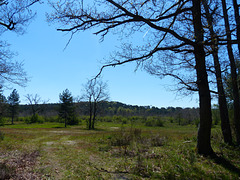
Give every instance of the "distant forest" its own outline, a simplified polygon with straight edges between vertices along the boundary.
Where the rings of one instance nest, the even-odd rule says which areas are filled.
[[[121,116],[125,117],[134,116],[159,116],[166,117],[164,116],[173,117],[179,117],[190,120],[197,119],[199,118],[199,108],[188,108],[174,107],[160,108],[152,106],[146,106],[128,105],[123,103],[117,102],[100,102],[98,106],[98,110],[97,114],[101,117],[106,116]],[[60,106],[60,104],[56,103],[54,104],[42,104],[38,105],[40,110],[38,113],[39,115],[47,117],[56,116],[58,115],[58,111]],[[85,116],[89,115],[89,103],[87,102],[80,102],[74,104],[77,115],[81,116]],[[31,105],[20,105],[19,110],[19,116],[22,117],[31,116]]]

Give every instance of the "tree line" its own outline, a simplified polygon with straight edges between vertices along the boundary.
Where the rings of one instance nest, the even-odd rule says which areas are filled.
[[[30,117],[27,121],[27,123],[34,123],[39,122],[39,115],[43,116],[46,119],[57,116],[58,118],[63,120],[65,124],[65,128],[68,125],[74,125],[78,123],[77,117],[82,116],[88,117],[87,121],[86,119],[88,129],[95,129],[95,124],[96,120],[103,119],[107,116],[111,119],[116,119],[116,116],[123,119],[127,117],[148,117],[152,116],[181,118],[186,119],[190,122],[199,118],[199,108],[186,108],[176,107],[160,108],[149,106],[139,106],[127,105],[119,102],[115,102],[107,101],[109,97],[108,93],[107,84],[102,81],[95,81],[93,85],[90,79],[83,87],[82,96],[79,98],[74,98],[69,90],[65,89],[62,93],[59,94],[59,103],[51,104],[47,103],[48,101],[43,101],[38,94],[30,94],[24,95],[28,103],[25,105],[20,105],[20,97],[16,89],[13,90],[11,94],[7,98],[1,93],[2,100],[0,104],[2,108],[0,109],[2,110],[1,117],[11,117],[12,124],[14,124],[14,120],[18,120],[18,116],[23,117]]]
[[[199,109],[197,108],[190,108],[172,107],[160,108],[156,107],[146,106],[128,105],[120,102],[108,101],[101,101],[103,102],[99,102],[98,107],[98,114],[97,112],[98,117],[102,117],[109,116],[109,117],[118,116],[124,117],[139,116],[146,117],[151,116],[172,117],[176,117],[180,115],[183,118],[192,120],[194,119],[198,119],[199,117]],[[38,114],[42,116],[49,117],[57,116],[60,103],[48,103],[46,104],[40,104],[42,110],[38,113]],[[76,115],[79,116],[89,116],[89,102],[83,101],[81,102],[72,102],[75,107]],[[31,116],[32,114],[30,105],[20,105],[19,108],[19,116],[22,117]]]
[[[83,87],[82,92],[82,96],[75,100],[70,91],[66,89],[61,93],[59,95],[59,100],[58,107],[53,111],[57,111],[60,118],[64,120],[65,128],[68,124],[72,125],[77,123],[76,117],[77,113],[76,108],[76,101],[78,102],[86,100],[88,102],[79,108],[87,107],[85,110],[89,116],[87,123],[89,129],[95,129],[95,123],[97,114],[99,110],[99,105],[100,103],[108,100],[109,96],[108,87],[106,82],[104,82],[100,79],[96,80],[88,80],[86,84]],[[19,108],[22,107],[20,111],[24,111],[28,116],[30,113],[30,117],[29,123],[34,123],[38,121],[39,113],[46,113],[51,109],[51,105],[47,105],[47,101],[42,100],[38,94],[32,95],[34,94],[30,94],[24,95],[28,103],[26,109],[26,106],[19,106],[20,98],[18,93],[15,88],[8,98],[5,97],[1,91],[0,94],[0,106],[1,108],[0,117],[4,117],[9,116],[7,111],[10,111],[12,120],[12,124],[14,124],[14,119],[19,112]]]
[[[6,100],[1,102],[1,107],[4,107],[4,111],[0,117],[0,124],[4,126],[4,122],[2,119],[7,117],[11,119],[11,125],[16,121],[23,121],[28,124],[33,123],[54,122],[62,122],[66,128],[69,125],[75,125],[85,122],[88,129],[95,129],[95,122],[113,122],[125,124],[130,123],[132,124],[138,122],[144,123],[147,126],[163,126],[164,122],[176,123],[179,125],[183,125],[196,124],[198,127],[199,119],[199,108],[187,108],[175,107],[160,108],[149,106],[128,105],[120,102],[102,101],[97,101],[95,105],[91,107],[94,102],[81,101],[77,102],[68,89],[59,94],[59,103],[50,104],[45,101],[40,101],[40,96],[35,94],[35,96],[27,94],[25,97],[31,100],[25,105],[19,105],[19,95],[15,88],[8,98],[2,97]],[[220,119],[215,118],[216,126]],[[96,108],[93,113],[92,107]],[[216,112],[216,116],[218,116],[218,112]],[[89,126],[90,122],[92,126]],[[94,122],[93,119],[93,114],[94,116]]]

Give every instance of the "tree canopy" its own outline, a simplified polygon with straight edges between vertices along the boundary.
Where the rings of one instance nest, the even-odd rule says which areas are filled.
[[[31,22],[35,15],[35,13],[31,10],[31,6],[40,1],[38,0],[20,0],[22,1],[14,0],[0,0],[0,35],[7,31],[12,31],[20,35],[24,33],[27,25]],[[28,81],[26,72],[23,67],[24,63],[15,60],[16,53],[12,52],[9,48],[10,45],[5,41],[0,40],[0,84],[5,85],[3,86],[8,86],[13,83],[21,86],[25,86]]]
[[[199,153],[208,155],[213,153],[210,142],[212,117],[211,110],[211,92],[219,93],[210,89],[212,86],[210,72],[214,72],[213,67],[216,65],[209,56],[213,50],[212,48],[215,43],[220,46],[237,43],[235,39],[229,39],[229,30],[220,25],[225,19],[225,26],[227,17],[224,9],[226,4],[225,0],[219,1],[183,0],[157,1],[139,0],[135,1],[129,0],[110,0],[80,1],[68,0],[55,2],[51,4],[54,10],[52,14],[48,15],[49,22],[56,22],[62,24],[58,30],[64,32],[72,32],[72,36],[79,31],[94,30],[94,34],[101,36],[101,40],[111,32],[117,34],[121,37],[122,45],[119,51],[113,53],[102,67],[97,77],[100,75],[105,67],[121,65],[126,63],[133,62],[137,62],[137,67],[141,66],[151,74],[161,77],[170,76],[174,78],[179,82],[180,88],[198,92],[199,96],[200,116],[200,125],[198,133],[198,139],[197,148]],[[145,35],[142,41],[135,43],[129,42],[128,38],[140,33]],[[218,71],[218,79],[221,72]],[[230,28],[235,25],[231,23]]]

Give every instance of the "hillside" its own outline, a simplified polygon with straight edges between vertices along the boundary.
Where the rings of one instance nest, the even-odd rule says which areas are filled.
[[[199,117],[199,109],[197,108],[188,108],[174,107],[160,108],[152,106],[146,106],[128,105],[120,102],[116,102],[110,101],[112,102],[103,102],[99,103],[98,114],[100,116],[170,116],[174,117],[181,116],[182,118],[189,119],[194,119]],[[39,109],[39,115],[48,116],[56,116],[58,113],[59,103],[54,103],[56,104],[47,104],[37,105],[34,107]],[[80,103],[75,103],[76,111],[78,115],[88,115],[88,102],[78,102]],[[33,108],[29,105],[20,105],[20,116],[27,116],[31,115],[31,108]]]

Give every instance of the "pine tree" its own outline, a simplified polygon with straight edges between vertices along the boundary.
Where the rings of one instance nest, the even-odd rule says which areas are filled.
[[[63,91],[62,94],[59,95],[60,102],[59,117],[63,119],[64,119],[65,125],[66,128],[67,124],[71,124],[72,125],[77,124],[75,113],[75,110],[73,102],[73,97],[71,93],[68,89],[67,89]]]
[[[19,99],[20,99],[19,95],[16,89],[14,89],[8,98],[9,109],[12,121],[12,125],[14,123],[14,119],[16,116],[18,112],[18,109],[20,101]]]

